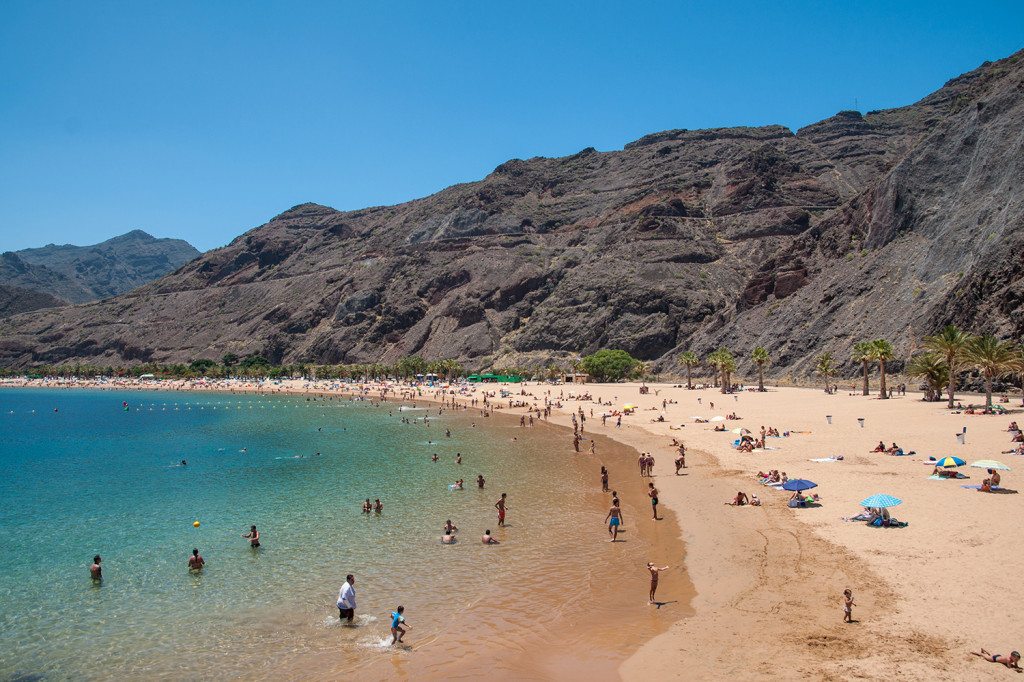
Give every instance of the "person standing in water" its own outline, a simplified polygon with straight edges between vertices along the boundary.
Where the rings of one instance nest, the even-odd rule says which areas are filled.
[[[658,497],[659,492],[653,483],[649,483],[649,489],[648,494],[651,500],[653,520],[660,520],[657,513]]]
[[[500,499],[496,502],[494,506],[498,511],[498,527],[505,527],[505,519],[507,507],[506,501],[507,495],[506,493],[502,493]]]
[[[651,578],[649,596],[649,604],[655,604],[655,595],[658,585],[659,577],[659,573],[663,571],[668,570],[668,566],[657,568],[653,563],[648,562],[646,566],[650,573]]]
[[[608,529],[611,536],[611,542],[616,542],[618,530],[623,523],[624,519],[617,499],[613,499],[613,504],[606,518],[606,522],[609,524]]]
[[[95,555],[91,566],[90,567],[90,572],[91,578],[94,583],[102,583],[102,573],[101,562],[102,560],[100,555]]]
[[[405,622],[404,613],[404,606],[399,605],[396,611],[391,612],[392,621],[391,622],[391,631],[393,636],[392,645],[403,642],[402,639],[407,630],[412,628]]]
[[[477,480],[478,488],[482,490],[485,486],[485,480],[482,474],[478,474]]]
[[[242,538],[249,540],[251,548],[255,549],[260,547],[260,535],[255,525],[252,525],[250,531],[242,535]]]
[[[198,549],[194,548],[192,551],[192,556],[188,560],[188,567],[190,572],[200,572],[203,568],[205,564],[205,560],[201,556]]]
[[[339,610],[339,619],[352,624],[354,617],[354,613],[356,606],[356,597],[354,587],[354,575],[348,574],[345,581],[339,591],[338,599],[336,604]]]

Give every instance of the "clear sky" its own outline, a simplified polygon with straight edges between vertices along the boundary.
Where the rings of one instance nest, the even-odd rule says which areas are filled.
[[[344,209],[401,202],[484,176],[508,158],[567,155],[589,146],[609,151],[652,131],[670,129],[782,123],[794,129],[846,109],[872,110],[911,103],[961,73],[1024,48],[1024,1],[952,2],[938,1],[668,2],[501,2],[445,0],[340,2],[133,2],[8,0],[0,3],[0,251],[52,243],[94,243],[134,228],[187,239],[201,249],[214,248],[298,203],[313,201]]]

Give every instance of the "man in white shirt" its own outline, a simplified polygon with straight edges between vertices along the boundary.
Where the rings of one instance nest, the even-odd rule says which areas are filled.
[[[352,623],[356,606],[356,597],[354,587],[354,576],[350,574],[346,576],[346,581],[341,587],[337,602],[337,606],[339,610],[339,618],[342,620],[347,620],[350,625]]]

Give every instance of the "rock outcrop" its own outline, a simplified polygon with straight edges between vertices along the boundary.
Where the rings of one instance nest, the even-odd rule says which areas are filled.
[[[806,374],[822,349],[847,358],[852,340],[888,336],[905,353],[917,337],[948,321],[1019,338],[1024,331],[1020,304],[1023,296],[1024,52],[959,77],[913,106],[864,114],[849,111],[794,132],[780,126],[665,132],[650,135],[609,153],[587,149],[568,157],[505,161],[484,179],[400,205],[343,212],[311,203],[295,207],[154,283],[105,301],[9,318],[0,348],[0,362],[13,365],[81,359],[111,363],[140,360],[173,361],[256,352],[278,362],[390,362],[414,352],[428,358],[458,357],[473,367],[496,363],[530,363],[615,346],[672,371],[683,348],[703,353],[723,344],[744,355],[756,344],[773,350],[772,372]]]

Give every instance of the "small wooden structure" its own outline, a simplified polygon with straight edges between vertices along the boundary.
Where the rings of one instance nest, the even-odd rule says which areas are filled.
[[[585,373],[575,372],[571,373],[564,373],[562,376],[562,382],[566,383],[583,384],[587,383],[589,379],[589,375]]]

